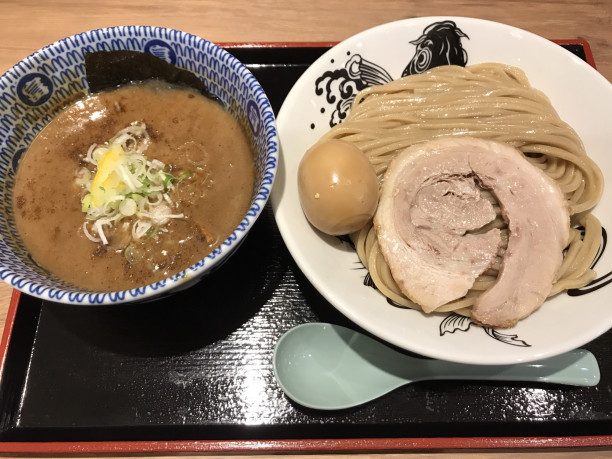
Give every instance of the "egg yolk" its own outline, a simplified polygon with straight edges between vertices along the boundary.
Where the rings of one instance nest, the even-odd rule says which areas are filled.
[[[301,161],[298,170],[298,191],[301,205],[305,215],[311,224],[324,233],[332,235],[342,235],[351,233],[360,229],[373,217],[378,203],[379,185],[374,168],[360,149],[354,145],[344,141],[334,139],[318,143],[306,152]]]

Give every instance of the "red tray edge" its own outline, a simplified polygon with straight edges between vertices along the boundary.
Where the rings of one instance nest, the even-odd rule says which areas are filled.
[[[595,436],[547,437],[473,437],[451,438],[438,437],[426,438],[387,438],[280,440],[239,440],[223,441],[219,440],[155,441],[69,442],[0,442],[0,453],[36,453],[40,454],[63,453],[88,453],[92,454],[113,453],[195,452],[224,453],[271,452],[364,451],[432,450],[451,449],[466,450],[493,449],[572,448],[592,448],[612,446],[612,435]],[[0,345],[0,382],[3,375],[5,362],[21,292],[17,290],[13,290]],[[226,49],[241,47],[266,48],[313,47],[332,47],[338,42],[229,42],[217,44]],[[585,39],[552,39],[556,44],[578,44],[582,45],[587,63],[596,68],[590,45]]]
[[[10,340],[17,311],[19,300],[21,296],[21,292],[15,289],[14,289],[11,297],[4,328],[0,342],[0,382],[4,374],[4,368]]]
[[[603,436],[543,437],[461,437],[445,438],[441,437],[423,438],[378,438],[303,440],[296,439],[278,440],[227,440],[143,441],[57,442],[7,442],[0,445],[0,452],[43,454],[70,453],[104,454],[115,453],[184,453],[188,452],[209,453],[279,453],[300,452],[305,453],[328,452],[382,452],[426,450],[464,451],[488,449],[503,450],[516,450],[568,449],[579,450],[608,449],[612,444],[612,434]]]
[[[279,48],[302,47],[331,47],[339,43],[337,42],[254,42],[222,42],[216,44],[219,46],[228,49],[241,47],[260,48]],[[551,41],[560,45],[565,44],[579,44],[583,46],[587,63],[593,67],[596,68],[590,45],[585,39],[551,39]]]

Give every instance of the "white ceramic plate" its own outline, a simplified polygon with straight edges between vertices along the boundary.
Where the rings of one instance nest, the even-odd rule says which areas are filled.
[[[523,68],[533,86],[546,93],[559,113],[581,136],[589,154],[601,167],[607,184],[612,184],[612,85],[599,73],[583,61],[553,42],[516,28],[482,20],[457,17],[425,17],[389,23],[360,33],[342,42],[324,54],[299,79],[284,102],[277,119],[281,144],[281,161],[279,173],[271,198],[280,231],[295,261],[315,287],[340,311],[355,323],[377,336],[404,349],[431,357],[459,362],[481,364],[508,364],[541,359],[576,348],[594,339],[612,327],[612,285],[578,296],[560,295],[549,300],[537,311],[512,329],[495,330],[479,327],[464,318],[446,314],[425,315],[421,312],[393,307],[374,289],[364,284],[365,271],[351,247],[337,238],[324,235],[311,227],[302,213],[297,191],[297,168],[302,155],[329,128],[332,116],[338,116],[338,98],[332,103],[327,99],[328,90],[353,87],[355,77],[343,79],[344,67],[362,71],[361,76],[375,83],[386,78],[399,78],[414,56],[416,65],[427,64],[440,48],[445,46],[442,56],[467,57],[467,65],[483,62],[501,62]],[[604,228],[612,228],[612,189],[608,188],[595,210]],[[600,277],[612,271],[612,252],[605,252],[595,267]],[[317,87],[324,89],[318,95]]]

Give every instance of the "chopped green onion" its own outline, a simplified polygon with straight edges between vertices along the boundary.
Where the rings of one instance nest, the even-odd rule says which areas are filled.
[[[139,176],[139,178],[143,187],[146,188],[147,188],[153,184],[153,183],[149,178],[145,176],[141,176],[142,178],[141,180]]]
[[[171,174],[166,174],[166,175],[163,181],[163,187],[165,192],[169,191],[168,190],[168,185],[170,181],[174,178]]]
[[[88,194],[84,196],[82,200],[82,206],[81,208],[82,212],[87,212],[87,210],[91,207],[92,203],[92,195],[90,194]]]
[[[131,216],[135,214],[138,209],[138,207],[135,200],[130,198],[127,198],[119,203],[119,210],[123,216]]]
[[[145,234],[146,234],[147,237],[151,237],[152,238],[156,237],[159,231],[159,225],[155,225],[148,229]]]
[[[124,255],[126,259],[130,264],[134,264],[138,262],[143,258],[143,254],[142,250],[138,249],[134,244],[130,244],[124,251]]]

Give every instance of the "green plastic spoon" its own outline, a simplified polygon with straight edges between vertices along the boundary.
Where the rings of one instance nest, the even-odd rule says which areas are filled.
[[[411,357],[401,353],[367,336],[344,327],[325,323],[307,323],[291,329],[280,338],[275,348],[273,359],[274,372],[278,383],[289,398],[306,407],[322,410],[336,410],[357,406],[377,398],[403,385],[419,381],[442,379],[450,380],[511,381],[526,381],[581,386],[596,386],[600,379],[599,367],[594,356],[586,350],[576,350],[535,362],[496,366],[486,365],[472,365]]]

